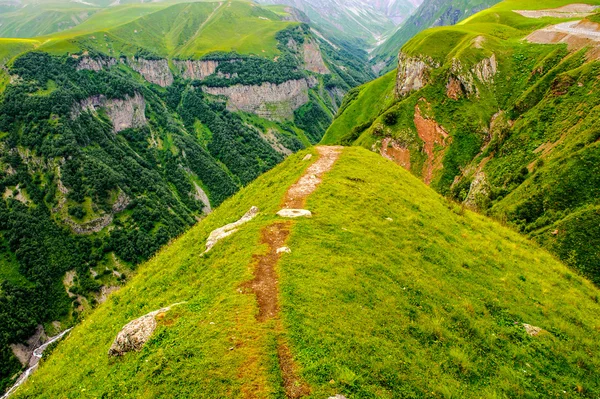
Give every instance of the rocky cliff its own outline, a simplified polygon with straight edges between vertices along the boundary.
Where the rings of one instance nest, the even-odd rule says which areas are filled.
[[[204,87],[203,91],[209,94],[227,97],[227,108],[231,111],[242,111],[252,113],[264,118],[272,120],[281,120],[292,119],[294,115],[294,111],[309,101],[308,89],[316,83],[316,79],[306,79],[290,80],[280,84],[264,83],[260,85],[246,86],[240,84],[228,87]]]
[[[304,66],[306,70],[316,73],[321,74],[329,74],[330,72],[326,65],[325,65],[321,51],[317,43],[311,40],[306,40],[303,45],[303,54]]]
[[[403,97],[414,91],[418,90],[425,86],[429,80],[429,73],[431,69],[438,66],[432,59],[425,57],[416,57],[410,56],[400,51],[398,58],[398,67],[395,93],[397,97]]]
[[[173,82],[173,76],[166,59],[150,60],[142,58],[137,58],[131,57],[127,59],[127,63],[131,68],[139,73],[149,82],[165,87],[170,86]]]
[[[71,114],[72,118],[76,118],[80,113],[85,111],[95,113],[99,108],[103,108],[106,114],[111,121],[115,132],[119,132],[125,129],[132,128],[138,128],[146,125],[147,121],[145,115],[145,110],[146,104],[144,98],[138,92],[132,97],[127,97],[124,99],[108,99],[104,96],[96,96],[90,97],[82,101],[73,109]]]
[[[110,67],[117,64],[117,60],[114,58],[105,57],[107,58],[93,58],[88,56],[84,56],[79,59],[79,62],[77,66],[77,70],[86,70],[99,71]]]
[[[219,61],[211,60],[173,60],[173,64],[178,71],[181,76],[186,79],[197,80],[202,80],[211,75],[215,73],[217,68],[219,64]]]

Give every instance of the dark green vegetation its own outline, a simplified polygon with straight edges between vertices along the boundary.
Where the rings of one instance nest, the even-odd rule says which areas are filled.
[[[404,44],[420,32],[431,27],[453,25],[466,18],[501,1],[498,0],[424,0],[417,10],[383,43],[376,48],[371,55],[372,57],[371,63],[384,73],[388,72],[397,66],[397,54]]]
[[[410,152],[411,170],[417,176],[426,177],[424,142],[426,131],[417,129],[417,104],[424,119],[440,125],[452,136],[445,149],[439,139],[434,146],[434,157],[442,162],[436,169],[431,184],[439,192],[508,223],[548,248],[576,270],[600,284],[600,144],[597,124],[600,87],[597,77],[600,70],[598,61],[588,59],[585,49],[569,52],[564,44],[552,45],[533,44],[523,40],[529,33],[548,25],[565,21],[557,18],[536,19],[523,17],[511,10],[563,6],[569,1],[527,2],[505,1],[454,27],[432,29],[419,34],[403,48],[403,67],[414,72],[416,63],[422,61],[427,65],[424,77],[427,84],[417,91],[387,102],[379,100],[365,106],[364,99],[380,99],[385,82],[392,77],[385,77],[349,92],[345,107],[326,134],[324,142],[354,144],[380,149],[384,138]],[[397,83],[401,88],[407,80],[400,79]],[[492,73],[494,62],[498,71]]]
[[[127,22],[122,14],[106,21],[112,25],[99,32],[93,17],[78,27],[55,36],[33,40],[0,39],[0,195],[0,365],[0,392],[9,383],[20,365],[6,345],[26,340],[40,323],[51,334],[76,322],[103,298],[102,288],[122,285],[134,272],[137,264],[150,258],[159,248],[188,229],[213,208],[283,160],[285,156],[320,141],[346,91],[370,78],[361,60],[314,37],[306,25],[282,20],[287,16],[243,2],[176,4]],[[260,112],[253,109],[243,112],[229,106],[227,97],[206,94],[207,87],[234,88],[242,86],[250,91],[243,100],[250,102],[259,94],[265,98]],[[204,67],[216,61],[215,69],[194,80],[174,64],[190,59]],[[280,100],[258,89],[262,84],[285,84],[299,87],[293,96]],[[303,44],[311,43],[313,54],[323,58],[320,72],[307,71]],[[248,30],[232,35],[239,25],[247,24]],[[230,31],[232,41],[216,40]],[[60,328],[50,322],[60,321]]]
[[[596,398],[600,390],[596,371],[600,365],[599,289],[512,230],[446,201],[404,170],[377,155],[360,148],[348,148],[305,205],[314,216],[294,222],[288,243],[292,253],[283,255],[278,265],[282,330],[272,330],[273,320],[260,324],[255,318],[258,308],[254,295],[240,293],[241,284],[252,279],[256,256],[267,250],[260,242],[261,230],[274,222],[286,189],[306,170],[305,152],[296,154],[228,200],[213,213],[142,266],[131,282],[77,326],[18,392],[16,398],[93,397],[193,397],[198,398],[283,397],[281,375],[277,363],[276,340],[286,339],[300,375],[311,388],[310,398],[322,398],[342,394],[349,398],[461,397],[465,398],[534,397]],[[108,348],[124,324],[153,310],[187,300],[167,313],[145,347],[115,360],[107,355]],[[258,206],[262,213],[203,256],[205,239],[212,230],[240,218],[252,206]],[[538,336],[529,336],[522,322],[544,329]]]

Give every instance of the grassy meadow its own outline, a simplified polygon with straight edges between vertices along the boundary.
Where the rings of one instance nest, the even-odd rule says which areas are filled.
[[[348,148],[307,203],[314,217],[295,221],[288,244],[293,252],[283,256],[278,265],[282,330],[273,329],[274,320],[261,324],[256,321],[257,306],[253,295],[241,294],[239,285],[252,278],[253,257],[267,249],[258,245],[261,229],[278,219],[274,216],[288,187],[300,176],[311,161],[303,161],[306,151],[296,154],[227,201],[220,208],[141,267],[134,279],[76,327],[17,393],[15,398],[172,397],[241,397],[280,398],[283,393],[275,343],[280,336],[286,338],[302,377],[311,387],[310,399],[342,394],[349,398],[457,397],[466,398],[532,397],[595,397],[600,390],[594,371],[599,367],[599,289],[573,273],[551,255],[509,229],[443,199],[408,172],[377,155],[361,148]],[[158,308],[182,301],[161,320],[152,338],[141,351],[114,360],[106,354],[119,329],[129,321]],[[209,231],[238,219],[253,205],[260,207],[261,214],[201,257]],[[529,337],[521,323],[527,323],[544,329],[537,337]]]

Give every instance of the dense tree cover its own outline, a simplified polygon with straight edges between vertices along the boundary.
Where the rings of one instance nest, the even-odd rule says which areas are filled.
[[[296,110],[294,114],[294,120],[298,127],[304,130],[306,135],[313,144],[317,143],[321,140],[323,133],[331,123],[332,117],[315,99]]]
[[[227,111],[221,102],[212,103],[198,90],[179,81],[165,90],[139,83],[127,69],[119,66],[99,71],[76,70],[76,59],[68,56],[58,57],[39,52],[31,52],[15,60],[9,73],[16,77],[0,97],[0,192],[12,192],[11,198],[0,201],[0,234],[8,244],[0,247],[0,252],[14,254],[23,283],[2,281],[0,288],[0,391],[21,366],[6,345],[27,339],[40,323],[63,319],[73,312],[73,307],[62,283],[66,271],[77,270],[77,279],[70,292],[89,297],[100,288],[89,269],[101,264],[111,252],[132,266],[147,259],[172,238],[182,233],[195,222],[205,205],[197,199],[196,184],[207,192],[213,208],[284,158],[261,138],[259,132],[236,115]],[[126,129],[116,134],[106,113],[101,109],[96,112],[82,111],[80,104],[84,99],[100,96],[108,100],[129,98],[137,94],[144,96],[147,126]],[[112,216],[111,227],[92,234],[75,234],[72,226],[97,223],[103,215]],[[208,143],[199,140],[195,125],[198,121],[210,131]],[[302,148],[300,141],[290,138],[290,148]]]

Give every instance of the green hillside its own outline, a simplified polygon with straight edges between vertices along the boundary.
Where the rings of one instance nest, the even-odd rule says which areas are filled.
[[[130,283],[90,315],[63,340],[25,385],[18,390],[15,398],[94,397],[298,397],[322,398],[339,394],[349,398],[450,397],[472,398],[523,397],[597,397],[600,387],[595,371],[599,366],[598,288],[574,274],[545,251],[505,227],[446,201],[409,173],[381,157],[363,149],[348,148],[305,204],[314,216],[286,223],[275,215],[284,201],[285,193],[313,161],[305,161],[306,151],[296,154],[227,201],[220,208],[144,264]],[[260,317],[263,308],[247,288],[258,262],[277,248],[264,239],[277,225],[289,229],[289,254],[283,253],[274,265],[277,310],[273,318]],[[159,317],[157,329],[141,351],[114,358],[106,353],[123,325],[148,312],[181,302]],[[260,209],[260,214],[202,256],[209,231],[239,219],[253,205]],[[543,329],[536,335],[529,335],[522,323]]]
[[[397,53],[408,41],[420,32],[431,27],[440,26],[453,25],[477,12],[489,7],[499,2],[498,0],[425,0],[417,10],[388,38],[373,51],[370,55],[372,57],[371,62],[375,67],[385,73],[393,69],[397,66]]]
[[[566,44],[535,44],[523,39],[533,32],[570,19],[557,17],[529,18],[513,11],[526,9],[535,10],[569,5],[568,0],[542,2],[505,1],[472,17],[456,26],[435,28],[422,32],[402,48],[402,73],[398,73],[396,99],[391,106],[379,100],[367,105],[360,102],[360,98],[382,98],[378,80],[363,86],[357,99],[347,96],[345,111],[337,117],[322,141],[328,143],[352,143],[382,152],[385,148],[388,157],[393,157],[441,193],[510,223],[551,250],[567,263],[596,282],[600,282],[599,201],[598,160],[600,155],[595,112],[600,97],[596,76],[599,64],[586,48],[576,47],[569,50]],[[424,86],[411,86],[419,63],[424,64]],[[589,16],[582,24],[594,24],[595,16],[565,14],[576,23]]]
[[[40,324],[50,336],[78,323],[112,291],[124,285],[136,272],[136,266],[202,219],[226,199],[290,155],[320,141],[346,91],[371,78],[363,62],[314,36],[307,25],[285,20],[289,14],[243,2],[204,2],[167,5],[126,5],[99,12],[72,30],[33,39],[0,39],[0,319],[0,391],[9,386],[22,367],[9,345],[26,342]],[[101,29],[100,14],[107,17]]]

